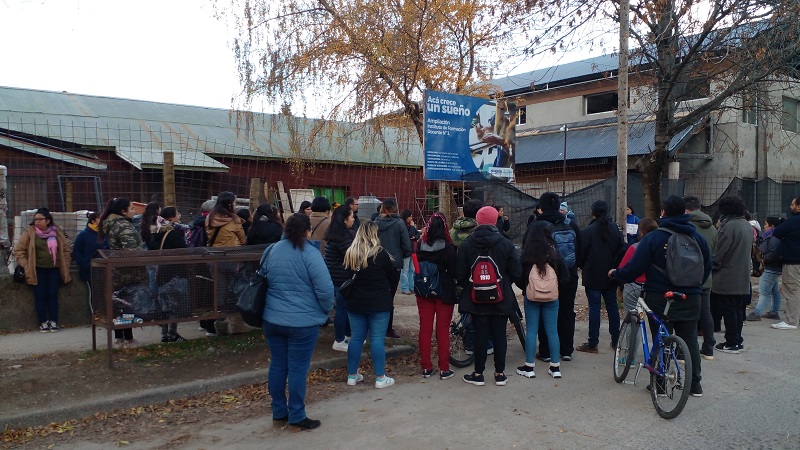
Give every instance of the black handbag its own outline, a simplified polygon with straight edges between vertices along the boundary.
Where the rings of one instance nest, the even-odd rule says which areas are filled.
[[[360,269],[360,265],[353,274],[351,278],[343,282],[340,286],[339,291],[341,295],[345,298],[349,298],[352,292],[356,278]]]
[[[268,286],[268,281],[266,276],[260,273],[261,268],[266,260],[274,244],[266,249],[259,264],[259,267],[251,277],[249,282],[239,296],[236,306],[241,315],[244,322],[249,325],[255,327],[261,327],[263,323],[263,314],[266,304],[266,297]]]
[[[25,271],[23,266],[19,265],[17,265],[14,272],[13,279],[15,282],[20,283],[24,283],[25,281]]]

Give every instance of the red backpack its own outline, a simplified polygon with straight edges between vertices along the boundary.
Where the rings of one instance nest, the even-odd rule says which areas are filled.
[[[503,295],[502,288],[500,284],[502,280],[498,266],[488,254],[480,254],[473,263],[469,280],[472,284],[472,302],[480,304],[488,304],[499,303],[503,301]]]

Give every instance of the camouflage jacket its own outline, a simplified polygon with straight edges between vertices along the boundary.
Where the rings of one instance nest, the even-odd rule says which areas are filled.
[[[121,216],[112,213],[102,224],[104,234],[108,239],[110,249],[114,250],[123,249],[134,250],[141,249],[143,242],[140,234],[133,225],[131,219]]]
[[[453,244],[457,247],[470,236],[478,225],[475,218],[460,217],[453,223],[453,227],[451,228],[450,233]]]

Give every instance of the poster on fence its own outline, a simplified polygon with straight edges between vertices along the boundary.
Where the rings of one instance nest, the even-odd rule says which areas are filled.
[[[424,123],[424,167],[426,180],[463,180],[481,173],[486,179],[493,178],[514,183],[515,128],[517,116],[516,104],[504,99],[497,100],[445,93],[427,90],[425,96]]]

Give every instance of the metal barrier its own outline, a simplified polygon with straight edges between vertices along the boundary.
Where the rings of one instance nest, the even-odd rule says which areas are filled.
[[[135,327],[224,318],[236,312],[235,304],[239,294],[255,270],[267,245],[256,246],[193,248],[163,250],[100,250],[97,257],[92,260],[92,345],[96,351],[96,326],[106,328],[109,367],[113,367],[112,346],[112,331]]]

